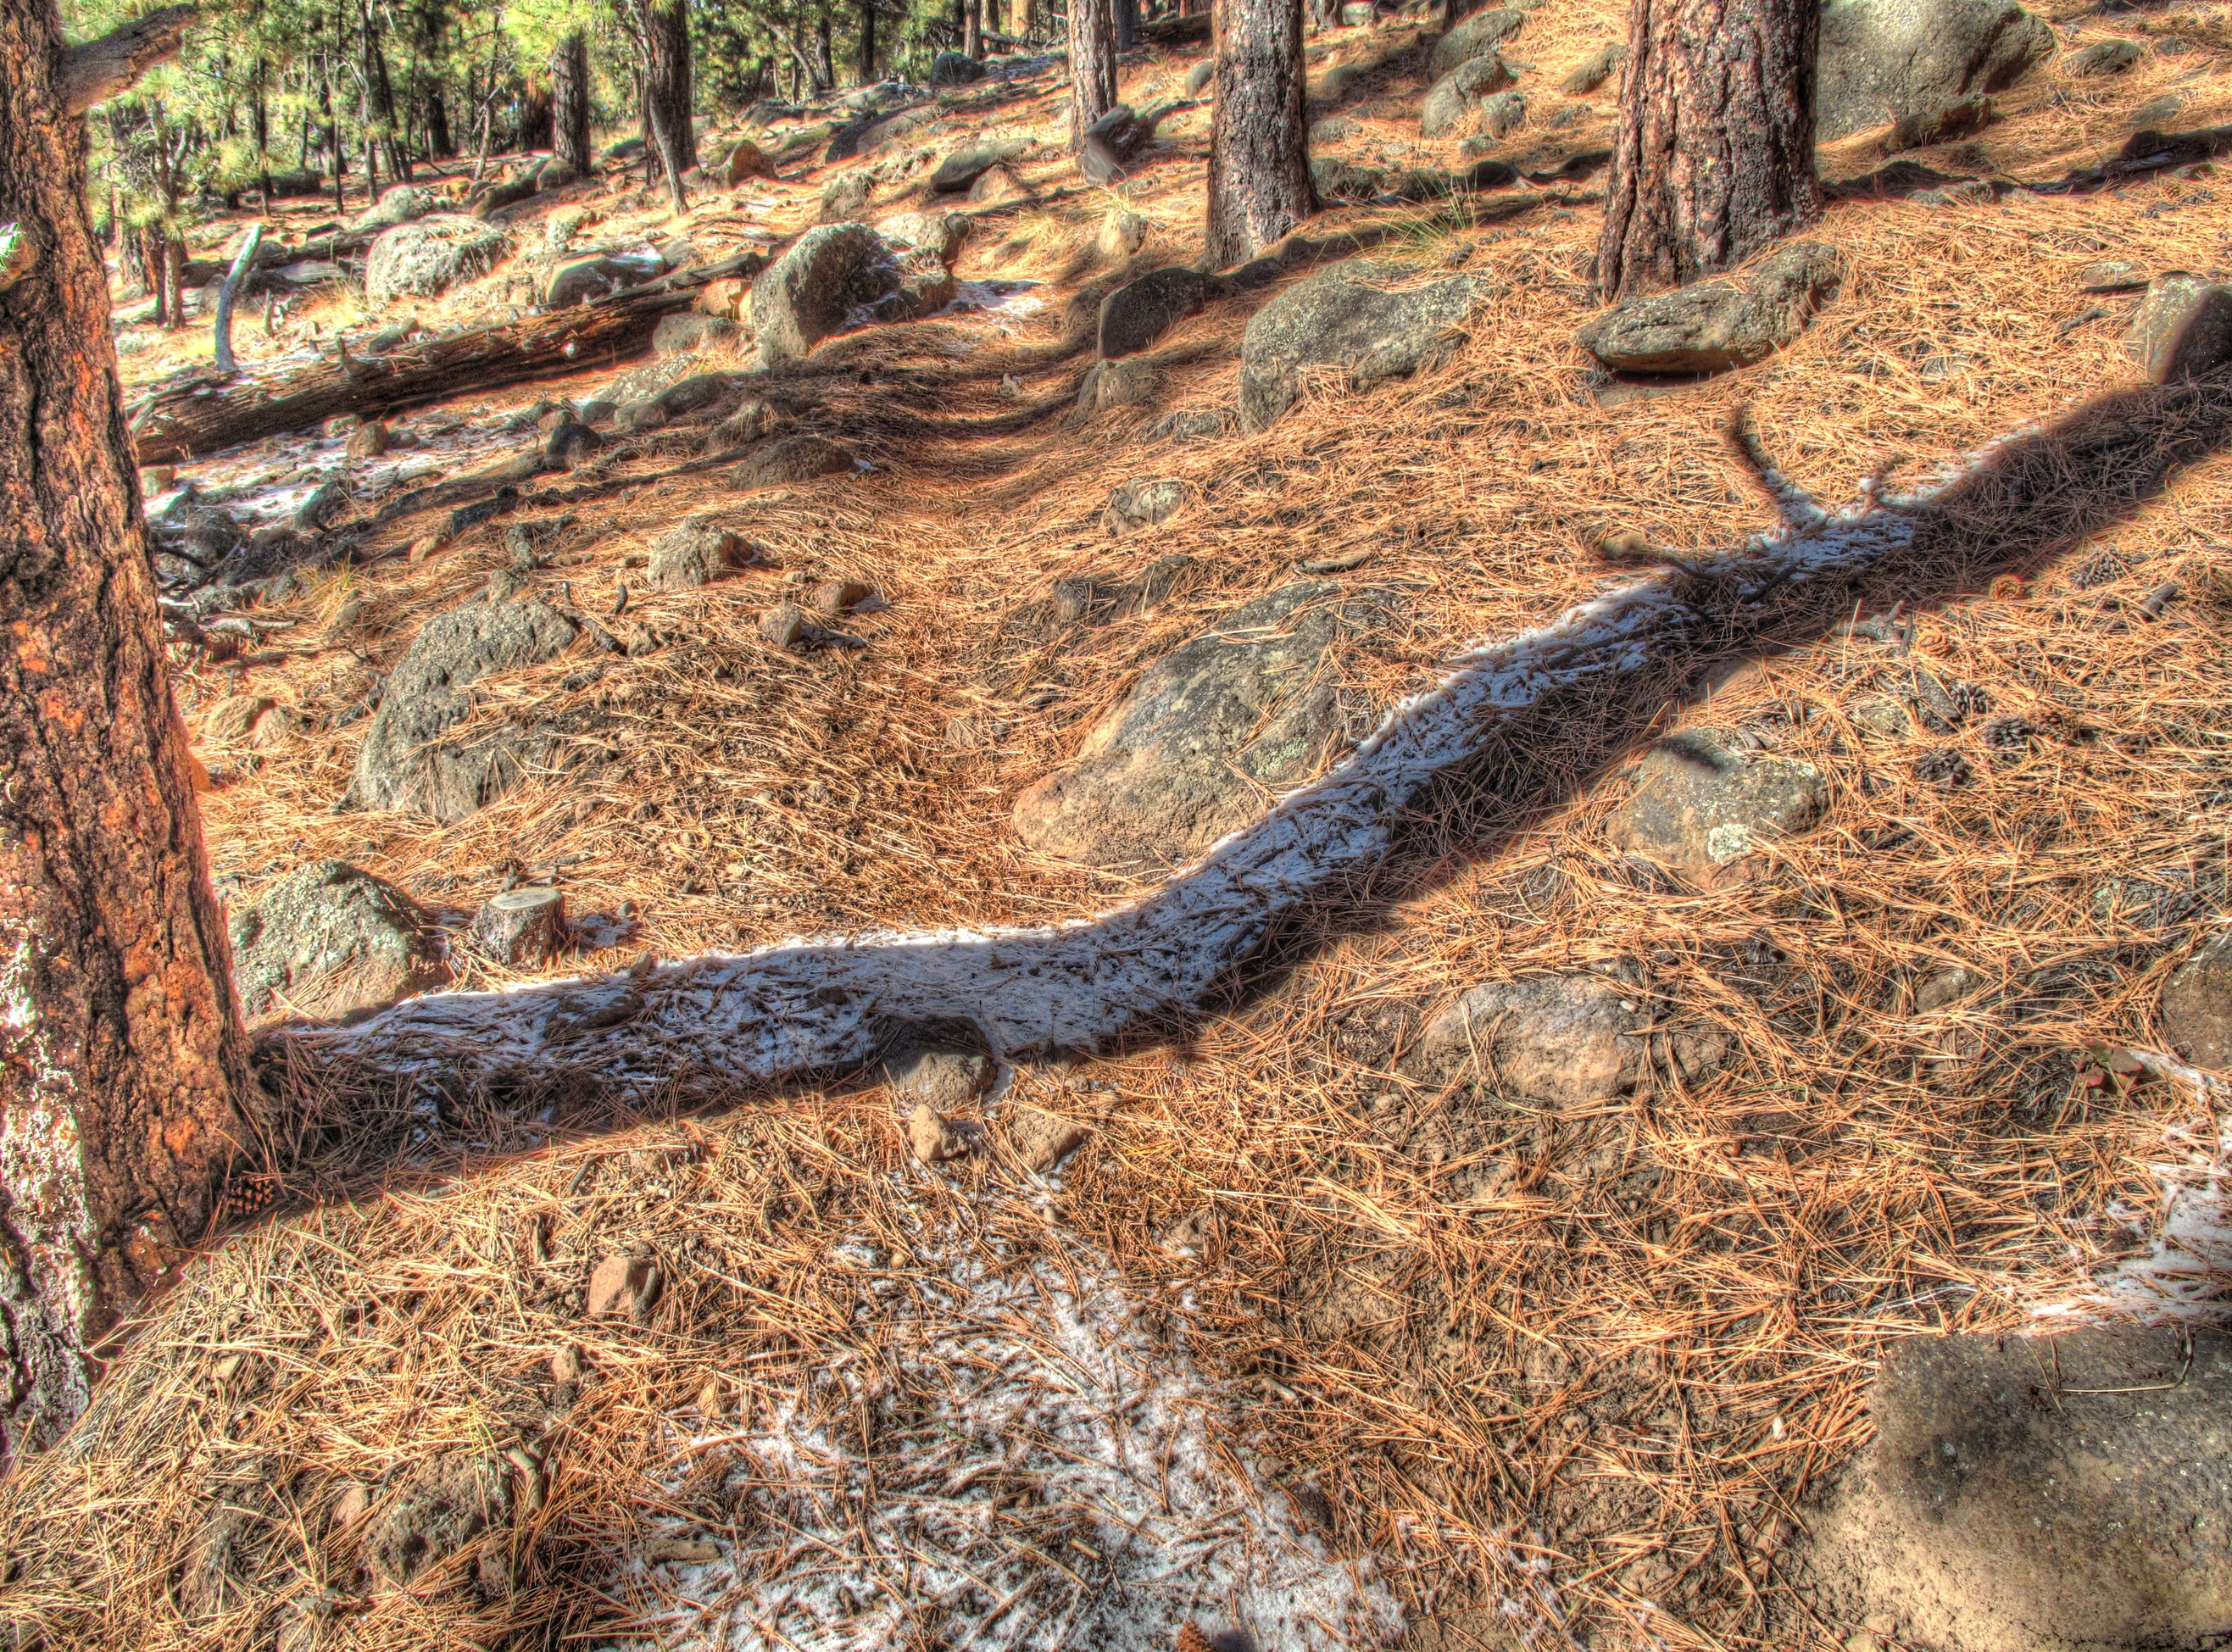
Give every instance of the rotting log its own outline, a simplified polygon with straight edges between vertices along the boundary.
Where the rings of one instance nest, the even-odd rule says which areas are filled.
[[[339,414],[385,414],[473,391],[576,372],[641,352],[662,317],[691,304],[699,288],[716,278],[749,273],[764,265],[764,256],[754,252],[584,305],[447,334],[378,357],[346,356],[267,377],[203,375],[158,391],[133,412],[131,425],[140,464],[167,463],[217,451],[264,437],[314,425]]]

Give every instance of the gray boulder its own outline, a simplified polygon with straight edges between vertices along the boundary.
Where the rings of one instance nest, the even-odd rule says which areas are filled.
[[[2175,273],[2151,281],[2128,332],[2127,344],[2150,381],[2159,385],[2212,374],[2232,362],[2232,284]]]
[[[766,364],[804,358],[824,337],[862,321],[912,319],[950,302],[955,289],[951,271],[940,261],[925,253],[896,249],[863,224],[826,225],[809,230],[754,281],[749,300],[749,322]]]
[[[1186,95],[1191,98],[1200,98],[1212,94],[1217,66],[1214,57],[1210,57],[1195,63],[1188,72],[1184,83]]]
[[[1749,871],[1766,840],[1807,831],[1818,820],[1827,801],[1827,786],[1817,768],[1801,761],[1755,755],[1728,731],[1696,729],[1657,742],[1638,766],[1632,794],[1610,816],[1606,832],[1612,846],[1640,853],[1704,888],[1739,879]]]
[[[1421,106],[1421,136],[1435,139],[1459,133],[1477,122],[1483,102],[1513,85],[1515,76],[1500,57],[1492,53],[1466,60],[1433,83]]]
[[[553,273],[546,287],[543,301],[549,308],[561,308],[597,298],[652,280],[665,272],[665,262],[654,255],[645,256],[599,256],[561,266]]]
[[[1826,142],[2001,91],[2050,55],[2056,47],[2051,27],[2010,0],[1833,0],[1821,11],[1815,105],[1818,138]]]
[[[229,915],[235,989],[246,1019],[295,1014],[332,1020],[438,987],[451,977],[439,942],[425,913],[404,892],[382,879],[336,859],[303,866],[274,883],[256,903]]]
[[[1460,21],[1434,44],[1428,59],[1428,75],[1432,80],[1444,77],[1465,62],[1492,54],[1502,42],[1518,33],[1527,20],[1524,10],[1506,8],[1481,10]]]
[[[367,301],[381,308],[399,296],[436,296],[457,282],[485,274],[506,252],[509,243],[503,230],[459,214],[433,214],[383,230],[373,243],[367,256],[365,280]]]
[[[928,81],[934,87],[951,87],[970,84],[983,79],[987,72],[983,63],[962,52],[949,50],[938,53],[932,62]]]
[[[989,170],[1020,157],[1027,146],[1016,141],[983,141],[967,145],[944,157],[928,180],[931,191],[940,193],[956,193],[968,191]]]
[[[1410,374],[1445,357],[1477,299],[1477,285],[1463,275],[1397,291],[1387,288],[1408,272],[1353,259],[1327,267],[1286,288],[1258,311],[1243,334],[1238,405],[1243,429],[1258,432],[1274,423],[1299,396],[1301,373],[1311,366],[1346,368],[1353,388]]]
[[[1198,313],[1206,302],[1206,278],[1198,271],[1179,266],[1155,271],[1110,292],[1102,301],[1099,314],[1098,347],[1102,359],[1122,357],[1150,347],[1182,319]]]
[[[1713,373],[1750,365],[1786,347],[1801,334],[1814,313],[1839,290],[1844,275],[1843,257],[1833,249],[1814,243],[1797,243],[1780,248],[1739,275],[1632,299],[1596,317],[1579,330],[1577,340],[1605,366],[1618,371],[1654,373]]]
[[[433,211],[440,198],[414,185],[399,184],[384,191],[374,204],[358,215],[351,226],[357,230],[379,230],[416,220]]]
[[[2232,1071],[2232,931],[2222,932],[2171,975],[2164,988],[2161,1003],[2161,1022],[2174,1048],[2196,1066]]]
[[[746,541],[740,535],[708,517],[694,517],[661,537],[650,554],[646,573],[648,584],[654,590],[672,591],[704,586],[750,559]]]
[[[1650,1031],[1659,1030],[1658,1050],[1672,1059],[1684,1079],[1699,1079],[1726,1062],[1727,1038],[1708,1025],[1664,1033],[1663,1019],[1632,988],[1598,974],[1575,974],[1485,983],[1465,993],[1427,1023],[1405,1066],[1418,1076],[1439,1082],[1470,1076],[1499,1092],[1564,1106],[1581,1105],[1653,1087],[1655,1076]]]
[[[722,185],[732,188],[753,178],[775,178],[775,165],[759,146],[749,139],[740,139],[709,172]]]
[[[1110,409],[1144,405],[1154,401],[1165,388],[1164,376],[1148,363],[1126,359],[1096,362],[1081,380],[1077,404],[1080,413],[1087,419]]]
[[[1513,90],[1501,93],[1487,99],[1480,107],[1480,125],[1484,134],[1492,139],[1501,139],[1526,124],[1528,103],[1524,94]]]
[[[1875,1438],[1844,1472],[1828,1507],[1809,1520],[1814,1541],[1798,1557],[1814,1599],[1832,1618],[1897,1623],[1898,1642],[1949,1652],[2113,1652],[2216,1645],[2232,1618],[2232,1340],[2218,1331],[2123,1326],[2078,1330],[2036,1340],[2007,1333],[1909,1337],[1892,1346],[1870,1396]]]
[[[550,659],[574,640],[577,627],[557,610],[540,601],[472,602],[429,620],[393,670],[359,756],[343,807],[367,809],[409,808],[445,822],[461,820],[516,787],[535,753],[534,739],[506,731],[469,746],[444,744],[441,736],[470,715],[472,685],[484,677]]]
[[[1339,607],[1336,581],[1305,581],[1288,585],[1231,612],[1217,627],[1150,665],[1132,693],[1093,729],[1075,761],[1024,790],[1014,807],[1016,834],[1035,849],[1106,868],[1162,869],[1192,858],[1260,813],[1263,790],[1294,786],[1359,733],[1366,707],[1345,704],[1333,679],[1335,645],[1354,622]]]

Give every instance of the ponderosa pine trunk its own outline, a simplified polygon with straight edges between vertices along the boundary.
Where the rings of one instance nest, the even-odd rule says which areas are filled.
[[[1207,251],[1210,269],[1225,269],[1258,256],[1317,210],[1307,157],[1301,0],[1217,0],[1217,71],[1208,179]]]
[[[645,88],[646,112],[656,155],[667,177],[675,211],[686,211],[687,199],[681,176],[697,164],[691,116],[692,75],[685,0],[670,0],[670,3],[649,5],[646,15],[649,55]]]
[[[554,95],[555,153],[561,161],[585,178],[591,172],[591,90],[586,34],[577,29],[566,35],[554,52],[550,63]]]
[[[963,13],[962,53],[973,60],[981,60],[984,55],[982,24],[982,0],[964,0]]]
[[[62,31],[54,0],[9,0],[0,6],[0,223],[16,223],[32,249],[28,267],[0,280],[0,1456],[10,1460],[52,1443],[87,1404],[98,1339],[212,1221],[224,1172],[245,1133],[238,1107],[247,1091],[247,1048],[230,984],[227,937],[209,882],[184,732],[168,682],[111,336],[104,272],[87,211],[83,123],[65,114],[57,87]]]
[[[1068,0],[1068,38],[1072,85],[1070,146],[1073,154],[1083,152],[1087,129],[1117,103],[1117,84],[1113,0]]]
[[[1817,218],[1823,204],[1814,168],[1814,96],[1820,12],[1817,0],[1632,0],[1619,124],[1598,262],[1598,283],[1606,302],[1733,267],[1756,249]]]
[[[866,86],[876,82],[876,0],[861,0],[858,22],[858,74],[860,84]]]
[[[1136,49],[1143,41],[1140,0],[1114,0],[1113,16],[1115,46],[1119,53]]]

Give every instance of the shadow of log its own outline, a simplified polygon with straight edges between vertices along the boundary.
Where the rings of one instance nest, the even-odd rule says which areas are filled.
[[[2222,379],[2105,394],[2045,426],[2013,432],[1910,495],[1865,488],[1854,507],[1826,512],[1779,473],[1741,426],[1732,442],[1781,516],[1777,528],[1613,590],[1542,628],[1465,653],[1436,687],[1398,706],[1344,764],[1280,803],[1149,897],[1087,920],[1036,930],[923,932],[795,941],[743,956],[712,955],[502,994],[454,994],[412,1001],[353,1026],[283,1027],[267,1046],[299,1084],[328,1096],[377,1092],[470,1114],[714,1101],[767,1085],[858,1067],[897,1024],[964,1020],[1005,1056],[1179,1035],[1207,1007],[1232,1001],[1328,938],[1382,923],[1395,897],[1408,898],[1619,762],[1715,663],[1818,639],[1859,607],[1934,604],[1980,590],[1997,573],[2024,573],[2138,508],[2177,470],[2218,449],[2232,433],[2232,382]]]

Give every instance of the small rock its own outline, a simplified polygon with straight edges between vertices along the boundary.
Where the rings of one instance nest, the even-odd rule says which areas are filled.
[[[2144,53],[2139,42],[2124,39],[2108,39],[2093,42],[2072,52],[2063,63],[2064,72],[2080,77],[2100,76],[2120,73],[2138,63]]]
[[[971,1144],[971,1137],[943,1118],[928,1101],[918,1103],[910,1118],[907,1128],[908,1143],[916,1157],[925,1163],[936,1163],[966,1154]]]
[[[703,586],[750,560],[746,540],[709,517],[693,517],[661,537],[653,546],[646,571],[647,584],[654,590],[670,591]]]
[[[762,638],[775,648],[788,649],[798,644],[808,634],[808,624],[804,611],[795,603],[783,602],[765,612],[759,621]]]
[[[865,217],[873,193],[874,178],[865,170],[856,170],[838,174],[825,185],[821,198],[817,222],[826,226],[840,226],[853,224]]]
[[[2206,376],[2232,362],[2232,284],[2183,275],[2168,275],[2151,282],[2130,329],[2127,343],[2150,383],[2164,385]]]
[[[308,865],[275,882],[252,905],[234,909],[229,918],[234,987],[243,1015],[253,1020],[274,1014],[298,1014],[333,1020],[365,1008],[380,1007],[444,984],[451,976],[430,919],[406,893],[385,881],[338,860]]]
[[[835,615],[866,601],[873,593],[872,587],[859,580],[833,579],[822,581],[814,587],[810,599],[814,608],[824,614]]]
[[[1121,484],[1112,491],[1102,523],[1113,534],[1120,536],[1145,527],[1159,524],[1176,514],[1184,500],[1184,483],[1177,478],[1165,477],[1137,480]]]
[[[586,1311],[591,1319],[625,1317],[638,1327],[647,1325],[663,1289],[663,1279],[657,1264],[647,1255],[633,1251],[608,1254],[593,1269],[587,1289]]]
[[[477,1452],[458,1452],[437,1459],[409,1475],[367,1524],[361,1551],[376,1577],[399,1587],[451,1558],[483,1535],[509,1524],[512,1511],[511,1480],[500,1461]],[[491,1579],[483,1573],[483,1588]]]
[[[886,1072],[892,1085],[902,1093],[939,1109],[951,1109],[969,1104],[990,1088],[996,1076],[993,1062],[981,1052],[925,1049],[903,1049],[886,1060]]]
[[[1714,373],[1755,364],[1796,339],[1822,304],[1837,294],[1844,277],[1844,260],[1834,249],[1817,243],[1798,243],[1780,247],[1734,279],[1716,279],[1630,300],[1581,327],[1578,341],[1604,365],[1617,371],[1664,374]]]
[[[1560,82],[1559,91],[1570,97],[1581,97],[1595,90],[1625,64],[1628,56],[1628,47],[1622,42],[1611,42],[1603,45],[1580,63]]]
[[[275,708],[276,703],[270,697],[250,691],[228,696],[216,703],[202,717],[202,733],[205,742],[215,746],[245,742],[260,720]]]
[[[346,455],[349,459],[360,460],[380,457],[387,452],[392,444],[392,434],[387,425],[377,420],[367,420],[350,433],[345,447]]]
[[[560,267],[552,275],[544,290],[543,301],[548,308],[562,308],[587,301],[651,281],[664,272],[664,262],[654,256],[641,257],[600,256]]]
[[[2171,975],[2164,989],[2161,1003],[2162,1024],[2173,1046],[2196,1066],[2217,1070],[2232,1069],[2232,931],[2221,932]]]
[[[1202,311],[1207,297],[1206,280],[1199,271],[1174,266],[1153,272],[1114,289],[1102,300],[1099,314],[1098,340],[1100,356],[1105,360],[1122,357],[1149,348],[1181,320]]]
[[[1728,1059],[1729,1040],[1710,1026],[1682,1029],[1654,1040],[1664,1017],[1636,997],[1634,989],[1602,975],[1586,973],[1487,983],[1471,989],[1428,1022],[1407,1065],[1418,1074],[1439,1081],[1469,1074],[1497,1092],[1566,1106],[1582,1105],[1651,1087],[1655,1080],[1651,1046],[1654,1041],[1675,1059],[1684,1079],[1694,1079],[1717,1069]]]
[[[1481,128],[1491,139],[1502,139],[1526,123],[1528,105],[1525,94],[1515,90],[1503,92],[1488,99],[1480,107]]]
[[[840,443],[817,434],[808,433],[782,437],[755,450],[725,472],[731,487],[740,489],[803,483],[826,476],[855,474],[859,468],[853,452]]]
[[[1089,1139],[1093,1133],[1091,1128],[1074,1119],[1038,1108],[1015,1104],[1008,1107],[1001,1121],[1002,1135],[1015,1156],[1034,1172],[1043,1175],[1056,1168],[1062,1160]]]
[[[983,63],[962,52],[945,50],[938,53],[932,62],[928,83],[934,87],[953,87],[972,83],[983,78],[987,71]]]
[[[1976,97],[1951,102],[1937,103],[1901,115],[1880,145],[1882,152],[1888,155],[1944,143],[1977,132],[1990,123],[1995,111],[1989,98]]]
[[[1511,87],[1515,77],[1500,57],[1492,54],[1467,60],[1445,75],[1430,88],[1421,106],[1421,137],[1430,139],[1449,137],[1473,126],[1486,99]]]
[[[2136,133],[2152,132],[2175,120],[2185,110],[2186,100],[2177,93],[2164,93],[2148,100],[2131,111],[2126,118],[2126,126]]]
[[[1765,840],[1806,831],[1818,820],[1826,802],[1826,785],[1815,767],[1795,760],[1752,754],[1724,730],[1696,729],[1657,742],[1638,768],[1633,793],[1607,820],[1607,839],[1613,847],[1638,852],[1704,888],[1745,876]]]
[[[593,398],[581,404],[578,412],[580,423],[594,427],[613,421],[617,413],[617,406],[613,401],[599,398]]]
[[[300,534],[317,533],[347,509],[348,502],[347,490],[337,478],[322,483],[297,507],[289,522],[294,532]]]
[[[888,241],[899,243],[925,253],[949,265],[952,262],[967,235],[970,220],[959,212],[912,211],[892,215],[878,221],[873,228]]]
[[[2147,267],[2127,259],[2107,259],[2088,264],[2080,273],[2079,282],[2080,290],[2088,294],[2104,294],[2136,290],[2147,287],[2151,278]]]
[[[165,464],[141,466],[139,472],[140,484],[143,496],[151,496],[169,491],[174,486],[176,475],[174,467]]]
[[[1489,55],[1504,41],[1520,31],[1526,23],[1526,11],[1515,8],[1483,10],[1463,19],[1434,43],[1428,59],[1427,73],[1430,79],[1441,80],[1467,62]]]
[[[692,309],[663,318],[652,333],[652,346],[654,356],[660,358],[698,354],[732,348],[747,338],[739,322]]]
[[[1096,237],[1095,249],[1100,258],[1110,262],[1120,262],[1137,254],[1146,240],[1150,229],[1149,221],[1141,214],[1124,208],[1114,208],[1104,216]]]
[[[569,422],[560,424],[551,431],[544,449],[544,457],[550,464],[568,471],[574,470],[588,456],[599,450],[604,444],[603,437],[586,423]]]
[[[1113,408],[1151,403],[1159,395],[1164,385],[1163,375],[1147,363],[1133,360],[1097,361],[1081,381],[1077,405],[1081,416],[1090,418]]]
[[[1307,133],[1309,148],[1313,151],[1347,141],[1358,134],[1359,128],[1355,120],[1345,116],[1332,116],[1312,122]]]
[[[1025,146],[1018,142],[983,141],[965,146],[944,157],[928,180],[928,188],[935,193],[957,193],[970,190],[984,174],[1022,156]]]
[[[1212,93],[1217,68],[1215,57],[1210,57],[1195,63],[1188,72],[1184,84],[1186,95],[1191,98],[1199,98]]]
[[[672,420],[666,406],[658,398],[649,398],[621,405],[616,412],[614,421],[617,429],[626,434],[644,433],[662,428]]]
[[[775,178],[775,165],[758,146],[748,139],[739,139],[710,172],[716,181],[731,189],[752,178]]]

